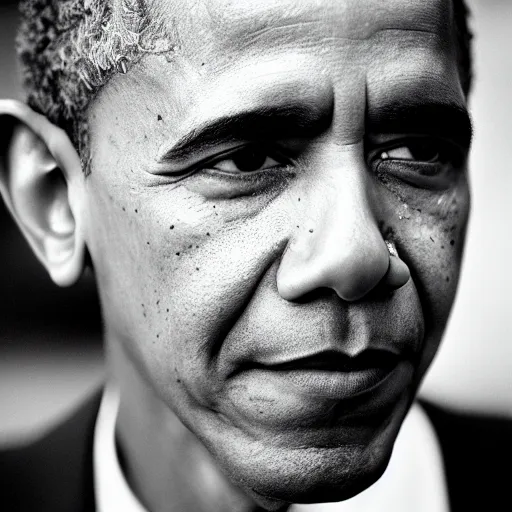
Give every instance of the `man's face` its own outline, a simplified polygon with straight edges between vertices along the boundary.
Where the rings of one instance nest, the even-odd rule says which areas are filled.
[[[469,207],[469,195],[465,164],[470,137],[456,60],[449,0],[251,1],[210,0],[202,2],[156,0],[152,8],[177,38],[173,55],[147,55],[125,75],[117,75],[104,87],[89,111],[93,173],[87,178],[87,241],[98,281],[108,339],[121,344],[158,395],[203,442],[229,474],[247,492],[293,502],[336,500],[350,497],[375,480],[385,468],[395,438],[420,381],[435,354],[454,298]],[[407,284],[394,292],[380,282],[390,260],[384,239],[393,241],[412,275]]]

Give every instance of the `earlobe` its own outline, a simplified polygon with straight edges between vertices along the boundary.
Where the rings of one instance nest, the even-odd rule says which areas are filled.
[[[15,101],[0,101],[0,123],[1,135],[0,190],[6,204],[37,257],[46,268],[54,282],[61,286],[68,286],[77,281],[84,269],[85,245],[82,210],[83,194],[83,179],[79,156],[65,132],[25,105]]]

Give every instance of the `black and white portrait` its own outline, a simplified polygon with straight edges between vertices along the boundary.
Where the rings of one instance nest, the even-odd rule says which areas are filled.
[[[7,511],[188,512],[403,512],[448,512],[503,509],[512,475],[512,341],[508,332],[511,246],[510,99],[512,6],[505,2],[450,0],[21,0],[1,6],[2,45],[0,193],[2,197],[0,291],[4,303],[1,323],[0,428],[0,508]]]

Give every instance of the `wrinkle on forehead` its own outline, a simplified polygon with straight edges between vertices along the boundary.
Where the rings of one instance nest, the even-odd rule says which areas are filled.
[[[369,39],[377,32],[384,30],[410,30],[433,33],[444,33],[451,28],[451,2],[447,0],[314,0],[268,0],[264,2],[248,0],[243,2],[231,0],[204,0],[203,4],[210,17],[210,23],[214,33],[228,37],[231,42],[242,41],[248,38],[258,38],[274,31],[293,30],[300,27],[305,30],[315,30],[315,25],[321,26],[324,32],[329,21],[332,28],[330,35],[351,40]]]
[[[173,66],[179,86],[171,88],[187,92],[182,102],[186,111],[190,109],[194,93],[198,92],[201,104],[208,104],[217,89],[229,105],[239,98],[247,99],[247,90],[255,88],[256,75],[264,76],[277,85],[287,71],[281,70],[282,62],[290,63],[291,55],[295,67],[303,73],[324,73],[335,84],[343,81],[343,86],[336,88],[348,99],[335,102],[357,110],[364,110],[364,101],[361,109],[348,101],[349,91],[364,90],[366,74],[386,63],[397,76],[397,81],[420,77],[434,68],[436,76],[444,77],[446,70],[456,70],[445,49],[453,47],[443,33],[446,26],[451,25],[450,0],[340,0],[207,0],[153,0],[152,7],[163,19],[176,21],[181,47],[179,65]],[[163,92],[169,89],[170,71],[157,59],[142,75],[159,77]],[[230,83],[240,84],[239,76],[244,76],[242,93],[234,93]],[[186,16],[180,14],[187,5],[189,9]],[[339,40],[345,36],[348,40],[339,44]],[[269,65],[269,59],[276,62],[276,66]],[[350,112],[343,111],[348,120]]]
[[[434,45],[447,55],[455,51],[452,6],[452,0],[246,0],[176,0],[170,3],[163,0],[153,0],[166,19],[175,19],[182,43],[180,54],[197,67],[207,65],[199,71],[218,74],[234,66],[241,60],[290,51],[309,54],[313,51],[322,59],[330,53],[348,57],[344,62],[344,67],[369,56],[383,42],[388,48],[413,38],[416,45]],[[179,13],[188,5],[189,15],[183,16]]]
[[[61,50],[62,61],[74,60],[68,68],[75,69],[78,80],[85,88],[82,109],[90,98],[90,92],[98,91],[115,72],[124,73],[147,53],[167,54],[170,60],[181,42],[178,33],[192,45],[194,37],[200,37],[203,44],[216,46],[218,51],[236,46],[240,49],[257,44],[262,39],[277,37],[280,43],[301,44],[296,38],[298,30],[306,37],[317,35],[325,40],[342,38],[358,40],[372,38],[378,31],[393,30],[411,30],[438,34],[451,26],[451,2],[447,0],[355,0],[267,0],[263,2],[254,0],[190,0],[171,2],[164,0],[83,0],[82,19],[70,32],[71,51]],[[332,19],[332,30],[326,30],[326,19]],[[71,2],[64,0],[62,6]]]

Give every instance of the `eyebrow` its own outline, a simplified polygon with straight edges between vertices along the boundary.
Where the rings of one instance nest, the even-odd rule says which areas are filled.
[[[367,109],[367,132],[374,133],[406,133],[427,134],[437,137],[450,139],[454,142],[466,148],[470,147],[473,135],[472,123],[468,110],[459,103],[451,102],[442,102],[425,100],[421,103],[413,103],[402,100],[389,103],[379,106],[372,106]]]
[[[225,116],[205,122],[177,140],[168,147],[164,147],[158,158],[159,161],[175,162],[186,159],[199,150],[205,151],[222,143],[242,141],[259,141],[316,136],[328,129],[332,120],[332,109],[327,109],[307,103],[289,103],[281,105],[258,107],[251,110]]]

